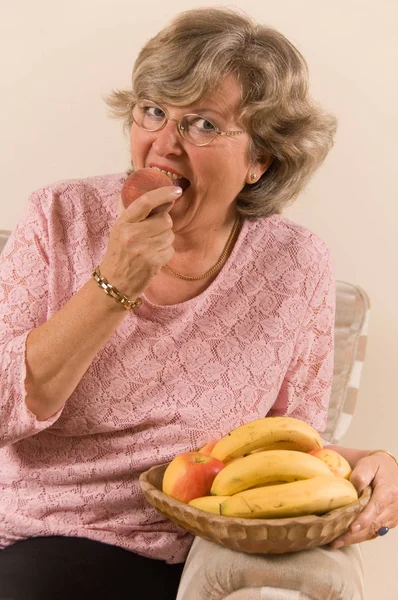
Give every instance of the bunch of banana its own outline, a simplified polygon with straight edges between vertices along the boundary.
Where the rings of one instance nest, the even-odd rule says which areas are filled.
[[[356,489],[348,479],[334,474],[325,461],[308,452],[317,453],[324,445],[317,431],[305,422],[291,417],[267,417],[243,425],[235,429],[215,443],[209,454],[227,464],[216,476],[211,487],[210,495],[192,500],[190,505],[212,513],[233,517],[258,518],[276,518],[300,516],[312,514],[323,514],[331,510],[353,502],[358,499]]]
[[[290,417],[268,417],[261,419],[255,420],[236,428],[218,441],[211,451],[211,455],[225,463],[248,454],[259,449],[266,450],[284,449],[305,452],[321,449],[323,445],[321,437],[315,429],[304,421]]]

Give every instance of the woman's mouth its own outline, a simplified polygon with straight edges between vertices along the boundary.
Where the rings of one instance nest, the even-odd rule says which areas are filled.
[[[191,185],[191,182],[186,178],[179,174],[169,171],[160,168],[155,166],[151,166],[150,168],[161,172],[167,175],[171,180],[174,186],[178,186],[182,188],[183,192],[185,192],[187,188]]]

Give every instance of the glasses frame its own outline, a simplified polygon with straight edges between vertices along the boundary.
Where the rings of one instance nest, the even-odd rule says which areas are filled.
[[[155,132],[160,131],[165,128],[168,122],[172,121],[176,123],[176,127],[180,137],[189,143],[197,147],[202,147],[207,146],[213,143],[217,137],[217,135],[222,136],[232,136],[234,137],[246,133],[246,131],[244,130],[222,131],[213,121],[202,115],[194,113],[188,113],[184,115],[179,119],[169,117],[168,111],[158,104],[148,99],[141,99],[139,102],[148,102],[161,110],[165,115],[165,121],[161,126],[156,129],[148,129],[139,124],[135,119],[133,113],[134,109],[138,104],[138,101],[132,105],[132,110],[131,114],[134,122],[137,126],[146,131],[151,132]],[[184,136],[184,132],[185,130],[181,123],[184,118],[193,116],[201,118],[211,123],[214,128],[214,133],[216,134],[213,139],[208,142],[201,144],[196,144]]]

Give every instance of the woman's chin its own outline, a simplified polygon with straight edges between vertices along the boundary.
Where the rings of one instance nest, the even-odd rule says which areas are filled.
[[[173,231],[179,230],[181,226],[183,226],[188,221],[189,217],[187,216],[187,212],[186,207],[183,206],[183,198],[181,197],[177,203],[173,207],[169,212],[170,215],[173,221]]]

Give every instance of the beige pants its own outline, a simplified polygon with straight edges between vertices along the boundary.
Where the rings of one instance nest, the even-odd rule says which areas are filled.
[[[364,600],[362,557],[359,545],[353,545],[346,548],[334,550],[327,546],[285,555],[253,555],[237,552],[196,537],[187,558],[176,600]]]

